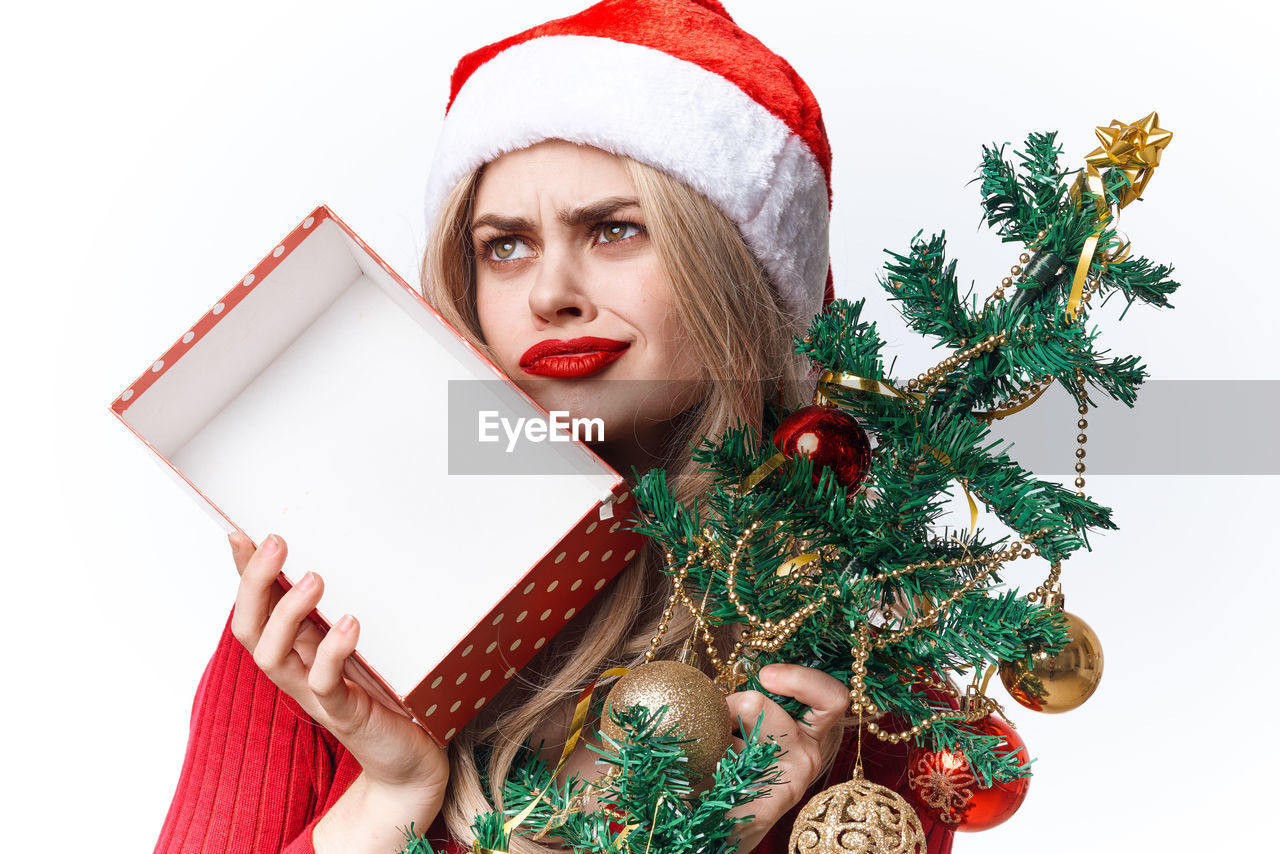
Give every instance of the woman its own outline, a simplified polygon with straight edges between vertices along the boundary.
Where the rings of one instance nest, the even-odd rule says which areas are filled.
[[[594,449],[628,477],[663,465],[679,500],[688,501],[708,486],[690,459],[689,444],[740,423],[760,429],[765,399],[776,394],[787,407],[807,402],[813,392],[790,341],[832,292],[827,267],[829,152],[818,106],[790,66],[733,24],[718,2],[605,2],[469,54],[458,66],[428,191],[428,244],[423,266],[423,293],[436,309],[544,407],[604,418],[606,439]],[[342,663],[358,643],[359,623],[346,616],[325,636],[304,618],[321,600],[324,582],[310,573],[275,603],[271,583],[284,564],[286,546],[273,535],[258,548],[235,534],[230,543],[242,578],[232,619],[198,692],[186,765],[158,850],[396,851],[410,822],[468,844],[470,820],[501,799],[481,785],[476,748],[486,746],[489,776],[500,783],[527,740],[557,758],[577,693],[607,667],[640,663],[671,591],[656,548],[649,546],[443,751],[416,725],[382,707],[342,677]],[[847,704],[846,687],[823,672],[778,664],[760,673],[765,688],[812,707],[800,722],[758,692],[730,695],[732,713],[782,743],[784,782],[749,807],[755,819],[739,827],[740,850],[780,850],[790,829],[782,819],[835,757]],[[688,616],[677,613],[661,654],[670,657],[690,632]],[[579,749],[563,773],[596,776],[590,752]],[[520,838],[511,851],[546,850]]]

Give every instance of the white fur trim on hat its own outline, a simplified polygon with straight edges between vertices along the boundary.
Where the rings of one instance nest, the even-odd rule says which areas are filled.
[[[747,244],[769,274],[794,318],[804,326],[821,307],[828,268],[828,196],[824,173],[809,147],[780,120],[730,81],[699,66],[651,48],[590,36],[546,36],[509,47],[475,70],[460,91],[446,117],[428,182],[426,213],[428,231],[433,227],[444,199],[463,177],[503,154],[549,139],[562,139],[625,155],[668,173],[706,196],[738,226]]]

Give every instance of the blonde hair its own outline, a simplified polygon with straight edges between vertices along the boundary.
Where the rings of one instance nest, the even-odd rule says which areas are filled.
[[[792,324],[768,278],[730,219],[707,199],[665,173],[619,155],[635,187],[649,234],[671,287],[675,311],[687,332],[693,355],[706,367],[710,380],[707,397],[680,416],[671,441],[661,454],[674,497],[686,506],[711,485],[691,459],[690,444],[703,436],[715,441],[730,427],[745,425],[760,434],[765,399],[776,394],[789,409],[809,401],[813,388],[802,359],[794,354],[790,334]],[[470,824],[477,814],[502,807],[501,786],[526,740],[550,715],[564,720],[566,729],[575,696],[606,667],[640,665],[672,590],[659,549],[651,542],[450,744],[451,779],[442,812],[452,838],[471,843]],[[492,355],[481,334],[475,299],[475,264],[470,224],[483,166],[459,183],[448,197],[426,244],[421,277],[422,293],[441,315],[483,352]],[[691,633],[692,621],[678,608],[658,655],[669,658]],[[532,854],[555,850],[520,838],[512,838],[511,854]],[[485,746],[489,791],[483,786],[475,752]],[[834,727],[822,753],[829,764],[835,753],[840,727]]]

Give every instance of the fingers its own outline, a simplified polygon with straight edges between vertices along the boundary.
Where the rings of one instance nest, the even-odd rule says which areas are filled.
[[[251,651],[255,650],[259,636],[265,626],[273,604],[271,590],[273,582],[282,569],[287,550],[283,540],[273,534],[267,537],[258,549],[248,554],[238,590],[232,620],[232,633]],[[250,550],[247,545],[242,547],[241,555]]]
[[[776,788],[781,790],[780,801],[787,804],[783,811],[798,800],[817,774],[821,760],[818,743],[802,733],[808,728],[797,723],[778,704],[759,692],[746,691],[729,695],[726,699],[744,737],[760,722],[759,738],[763,741],[775,741],[783,751],[777,760],[784,773],[784,779]]]
[[[242,576],[249,560],[255,551],[251,541],[248,536],[239,531],[235,531],[228,535],[228,539],[238,574]]]
[[[772,693],[792,698],[809,707],[802,719],[801,732],[816,740],[821,740],[828,730],[843,718],[849,703],[848,687],[833,677],[815,669],[793,664],[773,664],[763,668],[759,674],[761,685]]]
[[[358,714],[357,703],[343,676],[345,660],[354,652],[358,640],[359,626],[354,618],[347,614],[333,626],[318,645],[307,678],[308,686],[326,712],[335,720],[348,722]]]
[[[762,737],[771,737],[777,740],[793,737],[797,732],[797,724],[780,706],[761,693],[754,691],[742,691],[725,697],[733,717],[744,737],[760,722]],[[786,749],[788,745],[783,742],[782,747]]]
[[[277,603],[261,632],[253,652],[255,663],[278,685],[293,695],[306,683],[306,665],[294,648],[307,617],[318,603],[323,592],[323,581],[317,574],[308,572]]]
[[[308,618],[323,595],[323,579],[309,572],[285,593],[278,582],[286,555],[285,543],[276,535],[268,536],[256,550],[249,539],[238,531],[227,538],[241,578],[232,619],[232,631],[267,677],[337,738],[356,757],[367,780],[395,793],[408,793],[421,800],[424,790],[433,801],[432,814],[438,809],[449,777],[447,753],[436,745],[417,722],[386,707],[357,684],[344,678],[344,663],[355,650],[360,626],[350,617],[342,619],[327,634]]]

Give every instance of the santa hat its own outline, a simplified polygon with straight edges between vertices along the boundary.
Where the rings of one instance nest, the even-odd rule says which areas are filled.
[[[829,268],[830,150],[819,107],[813,94],[788,63],[739,27],[716,0],[605,0],[575,15],[546,23],[468,54],[457,66],[427,190],[427,226],[433,227],[446,195],[470,172],[505,153],[548,139],[561,139],[624,155],[671,175],[707,197],[733,221],[779,291],[786,308],[801,327],[833,297]]]

